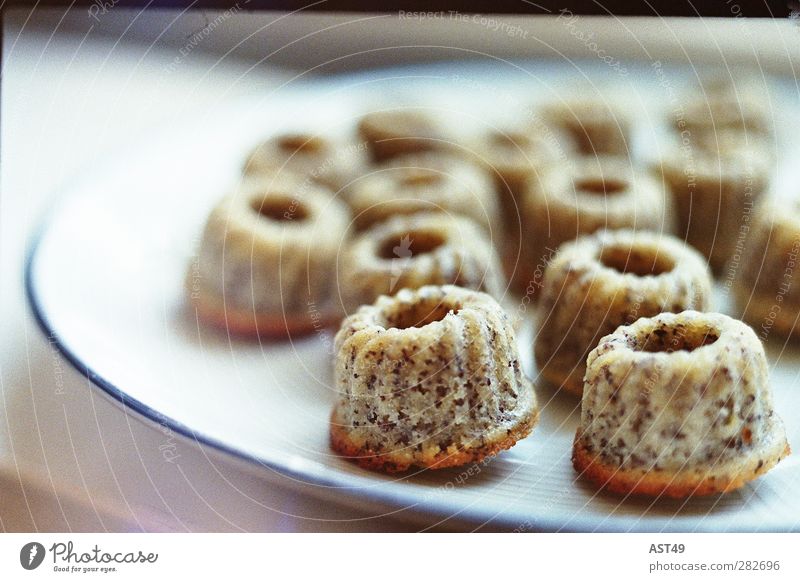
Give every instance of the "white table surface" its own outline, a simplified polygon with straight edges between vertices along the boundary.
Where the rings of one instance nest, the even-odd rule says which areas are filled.
[[[2,86],[2,181],[0,185],[0,465],[0,531],[311,531],[416,530],[420,525],[403,521],[403,512],[390,517],[328,505],[266,483],[234,461],[141,422],[109,401],[56,352],[33,320],[25,300],[22,277],[25,252],[33,230],[63,185],[79,172],[89,171],[152,130],[189,115],[207,116],[215,105],[241,94],[271,87],[294,74],[285,65],[293,63],[307,67],[316,55],[300,50],[275,57],[284,69],[263,65],[252,69],[247,60],[216,57],[237,44],[230,30],[235,19],[220,22],[204,49],[193,50],[178,66],[168,68],[190,32],[208,20],[169,27],[168,42],[152,42],[153,26],[132,27],[125,40],[117,41],[128,19],[117,14],[98,26],[81,14],[62,20],[59,15],[30,19],[23,13],[6,13]],[[712,26],[716,41],[687,54],[707,59],[716,54],[759,55],[767,68],[784,69],[799,55],[800,29],[782,22],[776,36],[755,51],[752,37],[743,42],[738,22]],[[641,20],[636,33],[605,39],[621,51],[649,46],[664,49],[665,30],[684,43],[707,25],[695,22],[677,25]],[[531,54],[531,47],[476,28],[469,36],[449,22],[430,22],[416,37],[466,39],[472,51],[498,44],[507,55]],[[357,51],[390,41],[402,45],[412,23],[373,24],[369,34],[331,37],[330,55]],[[318,17],[309,24],[293,21],[275,30],[266,43],[281,46],[307,29],[318,30],[326,23],[341,24],[341,18]],[[569,30],[528,23],[532,36],[550,41],[569,35]],[[579,57],[584,47],[572,44],[566,52]],[[148,16],[166,22],[167,12]],[[243,52],[249,59],[252,45]]]

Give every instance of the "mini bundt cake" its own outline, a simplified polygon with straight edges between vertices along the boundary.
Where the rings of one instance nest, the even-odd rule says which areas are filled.
[[[335,193],[340,192],[364,172],[367,164],[366,148],[362,145],[336,140],[311,133],[287,133],[270,138],[257,146],[249,155],[244,166],[244,173],[249,176],[287,171],[308,178],[330,189]]]
[[[622,325],[666,311],[678,312],[690,309],[705,310],[709,308],[712,290],[710,273],[702,257],[674,236],[655,233],[621,230],[600,232],[563,245],[546,269],[537,317],[539,323],[534,348],[537,365],[545,380],[579,396],[583,389],[586,357],[600,339]]]
[[[541,110],[543,119],[568,135],[573,141],[577,150],[586,155],[614,155],[626,157],[630,155],[631,144],[629,115],[619,106],[611,96],[606,97],[594,95],[589,95],[551,102],[542,106]]]
[[[764,474],[790,453],[783,424],[774,410],[764,349],[752,329],[743,323],[720,314],[687,311],[679,314],[662,314],[652,318],[642,318],[604,338],[588,358],[581,417],[573,448],[573,465],[578,472],[599,486],[616,493],[680,498],[729,492]]]
[[[695,147],[687,157],[681,147],[677,146],[663,157],[656,170],[661,173],[673,199],[678,219],[678,235],[698,250],[708,259],[713,271],[719,273],[735,250],[742,231],[754,206],[768,185],[773,164],[770,156],[765,149],[754,143],[731,147],[727,147],[717,151]]]
[[[626,158],[610,157],[584,157],[573,160],[569,163],[549,166],[539,179],[530,182],[523,201],[523,220],[522,261],[516,268],[515,280],[518,288],[527,287],[534,296],[541,285],[541,276],[549,260],[561,244],[583,234],[590,234],[601,229],[618,229],[627,228],[672,233],[674,226],[674,215],[672,206],[657,182],[644,172],[636,171]]]
[[[440,469],[476,461],[510,447],[530,433],[539,418],[533,386],[521,369],[514,331],[507,316],[495,300],[483,293],[448,285],[423,287],[417,290],[404,289],[392,297],[384,296],[345,319],[336,337],[335,383],[339,394],[331,419],[331,444],[336,451],[363,466],[391,472],[408,470],[411,466]]]
[[[800,337],[800,285],[795,280],[800,274],[800,204],[796,201],[783,201],[771,199],[763,202],[755,214],[752,227],[738,265],[738,275],[735,280],[735,293],[743,318],[756,328],[762,339],[766,339],[772,330],[784,337],[795,338]]]
[[[339,316],[334,299],[335,264],[338,250],[348,226],[349,216],[346,206],[320,187],[306,183],[301,177],[282,172],[272,175],[244,181],[236,191],[222,200],[212,211],[207,221],[197,256],[192,262],[187,279],[189,295],[200,319],[238,334],[276,336],[308,332],[331,323]]]
[[[421,110],[412,109],[395,109],[370,112],[363,116],[358,123],[358,132],[362,140],[367,143],[374,161],[380,162],[399,155],[450,149],[451,145],[444,130],[435,119]]]
[[[371,304],[381,295],[390,295],[404,288],[414,289],[427,285],[451,284],[488,293],[499,301],[505,292],[505,281],[500,268],[499,259],[485,233],[472,220],[440,213],[420,213],[408,216],[401,215],[375,225],[348,244],[340,263],[339,290],[346,313],[350,313],[362,305]]]
[[[393,216],[413,214],[419,212],[438,212],[469,217],[482,226],[493,236],[499,231],[499,209],[491,180],[485,172],[473,164],[460,158],[437,152],[399,157],[375,168],[372,173],[355,182],[350,189],[347,200],[351,208],[355,226],[359,231]]]

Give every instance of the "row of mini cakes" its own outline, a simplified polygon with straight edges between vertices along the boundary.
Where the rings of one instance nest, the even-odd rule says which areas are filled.
[[[564,149],[589,155],[628,155],[630,150],[630,118],[610,101],[601,97],[583,97],[546,103],[530,116],[530,120],[521,127],[487,131],[481,138],[470,144],[467,150],[477,153],[487,145],[505,147],[505,154],[516,157],[509,147],[532,153],[534,159],[542,152],[538,147]],[[413,107],[372,112],[364,116],[358,124],[359,135],[369,146],[372,159],[382,161],[401,155],[426,151],[464,150],[447,130],[422,108]],[[532,144],[531,139],[538,139],[534,136],[544,136],[548,144]],[[519,164],[511,164],[515,171]]]
[[[331,185],[331,172],[310,174],[325,185],[339,188],[337,197],[347,202],[350,208],[355,229],[362,230],[399,214],[406,215],[424,211],[467,216],[484,226],[492,242],[501,252],[507,273],[521,290],[527,287],[533,295],[540,284],[540,274],[556,247],[582,233],[590,233],[602,228],[628,228],[672,232],[674,223],[672,207],[659,186],[646,172],[634,168],[627,158],[616,156],[583,157],[558,149],[559,140],[544,132],[538,137],[530,130],[518,130],[512,134],[496,133],[485,136],[471,151],[471,158],[459,157],[450,152],[403,153],[375,165],[361,166],[362,175]],[[298,149],[283,165],[308,173],[308,165],[325,164],[316,155],[329,155],[333,144],[315,146],[312,154]],[[264,144],[263,149],[280,162],[275,145],[286,140],[294,148],[300,139],[278,138]],[[257,166],[256,176],[275,166],[263,161],[248,163],[248,168]],[[494,186],[488,176],[495,175]]]
[[[498,298],[506,290],[490,245],[492,197],[483,174],[468,162],[442,155],[418,154],[393,159],[352,187],[348,195],[353,226],[365,232],[353,243],[348,239],[347,208],[323,186],[281,170],[260,173],[245,181],[243,187],[220,203],[207,222],[198,268],[205,291],[192,293],[200,314],[240,333],[296,333],[313,330],[342,311],[335,300],[337,293],[346,312],[383,294],[408,286],[451,283],[487,290]],[[634,172],[627,161],[614,157],[577,159],[544,174],[544,188],[529,193],[524,209],[532,227],[525,230],[521,265],[541,270],[555,247],[583,231],[592,232],[608,226],[670,231],[671,209],[648,175]],[[342,251],[345,259],[338,287],[330,271]],[[473,232],[458,215],[467,216],[484,227],[485,233]],[[440,219],[413,217],[426,210],[440,215]],[[388,230],[380,225],[390,217],[395,218]],[[483,199],[474,197],[475,192],[484,192]],[[372,261],[363,262],[370,251]]]
[[[685,311],[677,314],[664,313],[615,329],[589,354],[582,403],[581,420],[573,443],[573,464],[579,475],[612,492],[653,496],[686,497],[732,491],[763,474],[790,453],[783,423],[774,411],[765,355],[760,342],[748,325],[720,314]],[[334,379],[338,395],[329,423],[332,449],[364,467],[389,472],[450,467],[475,462],[509,448],[532,431],[540,415],[532,383],[522,372],[513,328],[499,304],[488,295],[454,286],[428,286],[415,290],[405,289],[363,307],[344,321],[335,339]]]
[[[713,309],[711,274],[703,256],[682,241],[670,235],[626,230],[612,230],[581,237],[560,247],[544,273],[541,297],[537,312],[538,325],[534,351],[538,369],[549,382],[577,395],[583,390],[587,356],[601,338],[620,326],[664,312],[680,312],[686,310],[709,311]],[[751,236],[733,284],[743,318],[757,328],[765,340],[773,330],[784,337],[795,337],[800,329],[800,286],[792,284],[800,253],[800,206],[769,200],[756,213]]]
[[[493,240],[505,239],[505,251],[519,287],[527,287],[531,259],[536,266],[551,253],[539,254],[540,240],[520,242],[520,233],[531,233],[552,249],[562,242],[596,229],[596,210],[604,204],[603,196],[611,197],[609,222],[603,228],[637,227],[631,214],[613,211],[624,207],[623,191],[647,193],[653,189],[641,172],[623,166],[629,163],[630,119],[618,107],[598,96],[546,104],[527,122],[515,127],[494,129],[461,144],[421,108],[380,111],[365,115],[359,124],[360,144],[339,142],[310,134],[279,136],[262,144],[248,159],[247,172],[257,172],[267,168],[287,168],[313,177],[347,199],[348,185],[357,186],[363,177],[382,170],[387,161],[412,155],[400,164],[406,171],[368,181],[360,191],[357,213],[364,211],[364,204],[393,211],[392,197],[414,198],[433,188],[434,176],[458,178],[442,180],[441,190],[458,185],[461,193],[468,191],[479,220],[497,227],[496,203],[488,201],[486,188],[463,167],[453,166],[452,157],[462,157],[478,163],[494,179],[504,233],[493,232]],[[674,135],[654,169],[672,195],[676,208],[677,232],[706,256],[717,274],[736,249],[750,209],[768,185],[774,158],[769,152],[770,119],[764,98],[749,86],[711,79],[684,99],[685,106],[673,117]],[[603,175],[610,185],[593,179],[588,191],[576,182],[591,164],[611,166]],[[635,217],[642,229],[652,229],[658,213],[645,204]],[[573,188],[566,187],[565,163],[583,155],[591,160],[578,165]],[[568,209],[556,209],[554,217],[541,212],[542,206],[566,198]],[[469,213],[470,206],[459,195],[446,210]],[[432,193],[420,202],[432,209],[440,205],[441,198]],[[402,175],[414,168],[421,170],[406,183]],[[602,164],[590,159],[618,157],[618,161]],[[529,223],[547,221],[548,228],[528,228]],[[586,191],[595,193],[593,204],[585,200]],[[369,221],[379,211],[366,213],[364,220]],[[631,177],[636,187],[622,188]],[[423,152],[431,155],[415,159],[413,155]],[[556,229],[550,237],[550,224]]]
[[[536,295],[544,267],[561,243],[602,228],[628,228],[661,232],[675,232],[704,256],[715,273],[719,274],[728,260],[743,248],[752,211],[767,188],[774,171],[774,156],[770,150],[772,127],[768,96],[753,82],[734,83],[717,78],[708,78],[681,99],[682,107],[673,112],[671,138],[666,140],[660,160],[650,169],[662,182],[654,182],[630,160],[627,137],[630,133],[630,124],[624,115],[597,99],[586,99],[582,105],[572,103],[560,114],[567,115],[570,110],[578,118],[588,120],[587,133],[595,136],[595,142],[605,141],[604,155],[584,147],[566,155],[567,163],[541,164],[529,178],[518,197],[523,235],[519,249],[522,260],[514,278],[517,288]],[[604,132],[617,138],[599,139]]]
[[[774,170],[772,126],[772,113],[768,106],[770,96],[755,83],[745,80],[737,83],[721,78],[709,78],[681,98],[682,107],[673,111],[670,121],[671,139],[667,140],[662,154],[653,169],[672,193],[678,216],[678,234],[705,256],[716,274],[721,274],[727,261],[742,247],[743,235],[748,229],[752,210],[767,189]]]
[[[420,285],[453,283],[487,291],[499,298],[507,286],[489,238],[500,229],[498,204],[490,177],[476,164],[443,151],[443,139],[429,148],[428,119],[402,112],[385,112],[364,117],[358,127],[370,149],[330,138],[303,133],[274,136],[253,150],[245,163],[243,184],[215,208],[206,225],[198,260],[192,266],[188,284],[199,316],[231,331],[245,335],[284,336],[310,332],[336,321],[344,314],[382,294]],[[225,216],[232,211],[234,228],[230,231]],[[255,243],[247,251],[247,229]]]
[[[192,266],[191,288],[200,280],[202,288],[191,293],[201,315],[235,331],[252,334],[257,328],[263,333],[310,331],[324,324],[320,319],[336,319],[336,293],[348,311],[359,305],[351,298],[360,293],[364,303],[381,294],[412,285],[453,283],[486,290],[498,298],[505,289],[486,235],[475,233],[454,215],[439,213],[439,218],[416,219],[411,213],[427,208],[414,198],[396,202],[396,218],[389,233],[380,227],[380,217],[361,235],[359,249],[375,248],[374,274],[361,281],[366,272],[349,259],[347,268],[360,277],[342,277],[335,288],[329,267],[351,243],[345,242],[347,210],[324,190],[284,171],[247,181],[238,192],[222,201],[209,218],[197,267]],[[790,286],[797,252],[797,212],[793,206],[784,214],[772,203],[756,214],[751,245],[747,245],[737,280],[737,294],[747,319],[785,335],[792,335],[800,308],[795,286]],[[642,175],[633,194],[631,186],[617,187],[616,203],[595,200],[589,192],[574,199],[587,198],[570,207],[568,195],[540,198],[530,195],[531,207],[541,206],[531,219],[546,216],[550,237],[541,237],[544,226],[527,230],[527,248],[540,259],[528,258],[524,263],[539,271],[559,243],[575,233],[558,229],[568,223],[594,231],[603,227],[603,206],[607,207],[605,224],[622,227],[633,216],[633,224],[654,230],[668,230],[669,207]],[[588,170],[555,172],[551,180],[562,179],[562,189],[570,189],[569,183],[590,190],[616,190],[612,183],[631,184],[633,180],[616,158],[583,162]],[[313,256],[305,262],[311,237],[316,241]],[[322,217],[327,224],[324,237],[316,238]],[[364,295],[366,280],[375,287],[374,295]],[[394,167],[390,169],[417,174],[419,168]],[[406,244],[386,246],[393,236]],[[651,208],[637,220],[639,206]],[[595,172],[604,167],[609,175],[602,177]],[[419,276],[420,269],[431,275],[427,280]],[[413,274],[397,284],[404,271]],[[770,238],[773,226],[781,236]],[[416,246],[410,233],[421,238]],[[459,235],[450,227],[446,223],[456,224]],[[431,244],[440,238],[448,244]],[[383,285],[374,283],[383,276]],[[558,360],[552,353],[546,359]]]
[[[763,346],[749,327],[724,315],[685,311],[642,318],[602,339],[588,357],[580,423],[573,446],[573,462],[577,471],[600,486],[618,493],[681,497],[731,491],[765,473],[790,452],[783,425],[773,407]],[[454,287],[426,287],[416,291],[404,290],[394,297],[385,296],[346,320],[337,336],[335,378],[339,396],[331,420],[331,442],[335,450],[366,467],[392,472],[416,468],[443,468],[475,461],[512,445],[530,431],[537,416],[532,388],[519,370],[513,331],[501,309],[488,296]]]
[[[581,422],[574,441],[573,463],[577,471],[600,486],[621,494],[684,497],[732,491],[769,470],[790,452],[783,425],[773,408],[767,363],[762,344],[749,326],[726,316],[707,312],[711,309],[711,275],[702,255],[673,236],[625,231],[603,231],[563,245],[545,272],[542,298],[538,306],[538,329],[534,350],[538,368],[546,380],[582,398]]]
[[[430,284],[453,284],[484,291],[500,299],[507,290],[499,259],[485,229],[469,218],[440,212],[398,213],[351,236],[351,216],[346,206],[323,188],[285,171],[247,180],[213,209],[206,224],[197,258],[191,263],[186,285],[199,318],[237,335],[270,337],[295,336],[330,326],[363,304],[372,303],[378,296]]]
[[[276,136],[262,143],[249,155],[244,168],[244,175],[255,180],[286,172],[299,175],[331,190],[335,197],[345,202],[350,207],[355,228],[361,230],[397,214],[411,214],[422,211],[437,212],[467,216],[484,226],[492,236],[499,236],[501,225],[499,203],[491,178],[480,166],[465,158],[445,149],[443,140],[434,141],[439,148],[435,152],[420,135],[405,139],[391,138],[393,156],[389,156],[381,147],[388,148],[375,134],[377,121],[370,121],[367,142],[371,145],[368,149],[355,144],[311,134],[288,134]],[[409,120],[395,129],[409,131],[424,123],[413,123]],[[363,126],[371,115],[362,120]]]
[[[359,141],[344,141],[308,133],[284,134],[269,139],[253,149],[245,164],[245,174],[252,175],[265,171],[288,170],[308,176],[346,198],[350,186],[391,160],[421,153],[438,154],[466,159],[485,169],[494,182],[505,224],[520,226],[518,203],[526,182],[547,164],[579,155],[628,155],[630,123],[627,118],[607,101],[599,98],[589,99],[583,98],[548,104],[530,116],[530,121],[517,126],[489,129],[463,141],[452,134],[422,108],[389,109],[366,114],[358,123]],[[422,159],[435,160],[438,156],[432,155]],[[435,165],[433,170],[443,170]]]

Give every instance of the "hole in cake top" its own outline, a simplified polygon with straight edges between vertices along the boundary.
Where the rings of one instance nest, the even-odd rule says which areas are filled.
[[[663,253],[654,252],[652,249],[631,247],[626,245],[613,245],[602,248],[599,259],[604,266],[625,274],[633,274],[641,277],[648,276],[657,276],[671,271],[675,266],[674,261]]]
[[[379,246],[377,254],[379,258],[386,260],[411,258],[420,255],[431,252],[443,245],[446,241],[445,237],[442,233],[431,230],[415,230],[400,234],[394,234],[383,240]]]
[[[590,177],[592,178],[583,178],[576,180],[575,187],[578,192],[596,195],[615,195],[625,191],[628,187],[628,182],[622,179],[611,178]]]
[[[410,169],[405,169],[398,178],[398,183],[402,186],[412,188],[416,188],[430,186],[440,183],[443,179],[442,173],[430,169],[420,168],[412,168]]]
[[[435,322],[441,321],[451,312],[458,313],[460,309],[460,305],[437,299],[421,299],[415,303],[400,305],[391,313],[386,316],[386,327],[399,329],[420,328]]]
[[[310,213],[306,206],[299,201],[288,196],[270,196],[268,197],[252,199],[251,208],[263,218],[278,222],[303,221],[307,219]]]
[[[711,345],[719,339],[719,332],[710,326],[701,325],[688,327],[681,324],[671,327],[663,324],[651,332],[645,337],[640,339],[635,346],[635,350],[653,353],[670,353],[680,351],[690,352],[701,347]]]
[[[290,154],[294,153],[313,154],[321,152],[325,146],[324,140],[321,138],[304,134],[291,134],[278,137],[276,143],[280,149]]]

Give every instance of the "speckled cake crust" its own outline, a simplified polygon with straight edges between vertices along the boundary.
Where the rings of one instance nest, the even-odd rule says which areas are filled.
[[[451,284],[487,293],[499,301],[504,297],[506,286],[499,259],[485,232],[470,219],[438,213],[420,213],[409,216],[397,216],[374,226],[354,239],[346,248],[341,259],[339,281],[339,292],[346,312],[351,313],[362,305],[371,304],[381,295],[391,295],[404,288],[414,289],[427,285]]]
[[[629,160],[619,157],[575,158],[567,164],[552,165],[535,181],[530,182],[523,203],[523,260],[515,278],[520,288],[530,287],[535,293],[542,284],[541,277],[537,278],[560,245],[583,234],[590,234],[601,229],[629,229],[671,233],[674,229],[674,212],[662,189],[651,176],[633,169]]]
[[[689,311],[641,319],[606,336],[588,357],[580,425],[574,441],[573,463],[577,471],[601,487],[616,493],[680,498],[731,491],[765,473],[790,452],[782,421],[774,411],[765,355],[762,346],[752,329],[742,322],[720,314]]]
[[[415,291],[405,289],[392,297],[383,296],[373,305],[363,307],[344,321],[336,337],[335,383],[339,396],[331,420],[331,444],[334,449],[365,467],[392,472],[406,470],[412,467],[443,468],[478,460],[508,448],[531,432],[538,419],[536,399],[531,382],[521,370],[514,332],[509,319],[494,299],[486,294],[448,285],[423,287]]]
[[[563,245],[545,272],[541,299],[537,310],[538,330],[534,345],[536,361],[542,375],[551,383],[577,395],[582,394],[586,357],[600,339],[622,325],[631,323],[640,317],[649,317],[665,311],[678,312],[688,309],[709,309],[711,299],[711,275],[701,256],[678,239],[669,235],[627,230],[598,232]]]
[[[500,223],[499,208],[492,182],[488,174],[474,164],[457,157],[437,152],[399,157],[373,169],[372,173],[356,182],[350,190],[347,200],[351,207],[354,225],[361,230],[399,214],[409,215],[419,212],[436,212],[469,217],[484,228],[492,239],[498,236]]]
[[[762,339],[767,339],[773,331],[781,336],[796,339],[800,338],[800,202],[793,200],[784,201],[771,199],[764,201],[756,212],[746,245],[738,266],[738,274],[734,269],[733,274],[737,276],[734,287],[738,305],[744,319],[751,324]]]
[[[339,316],[334,298],[336,256],[348,225],[347,207],[323,190],[286,171],[245,181],[237,190],[222,200],[212,211],[205,226],[197,256],[191,263],[187,277],[187,293],[202,320],[236,334],[272,336],[304,333],[328,324]]]

